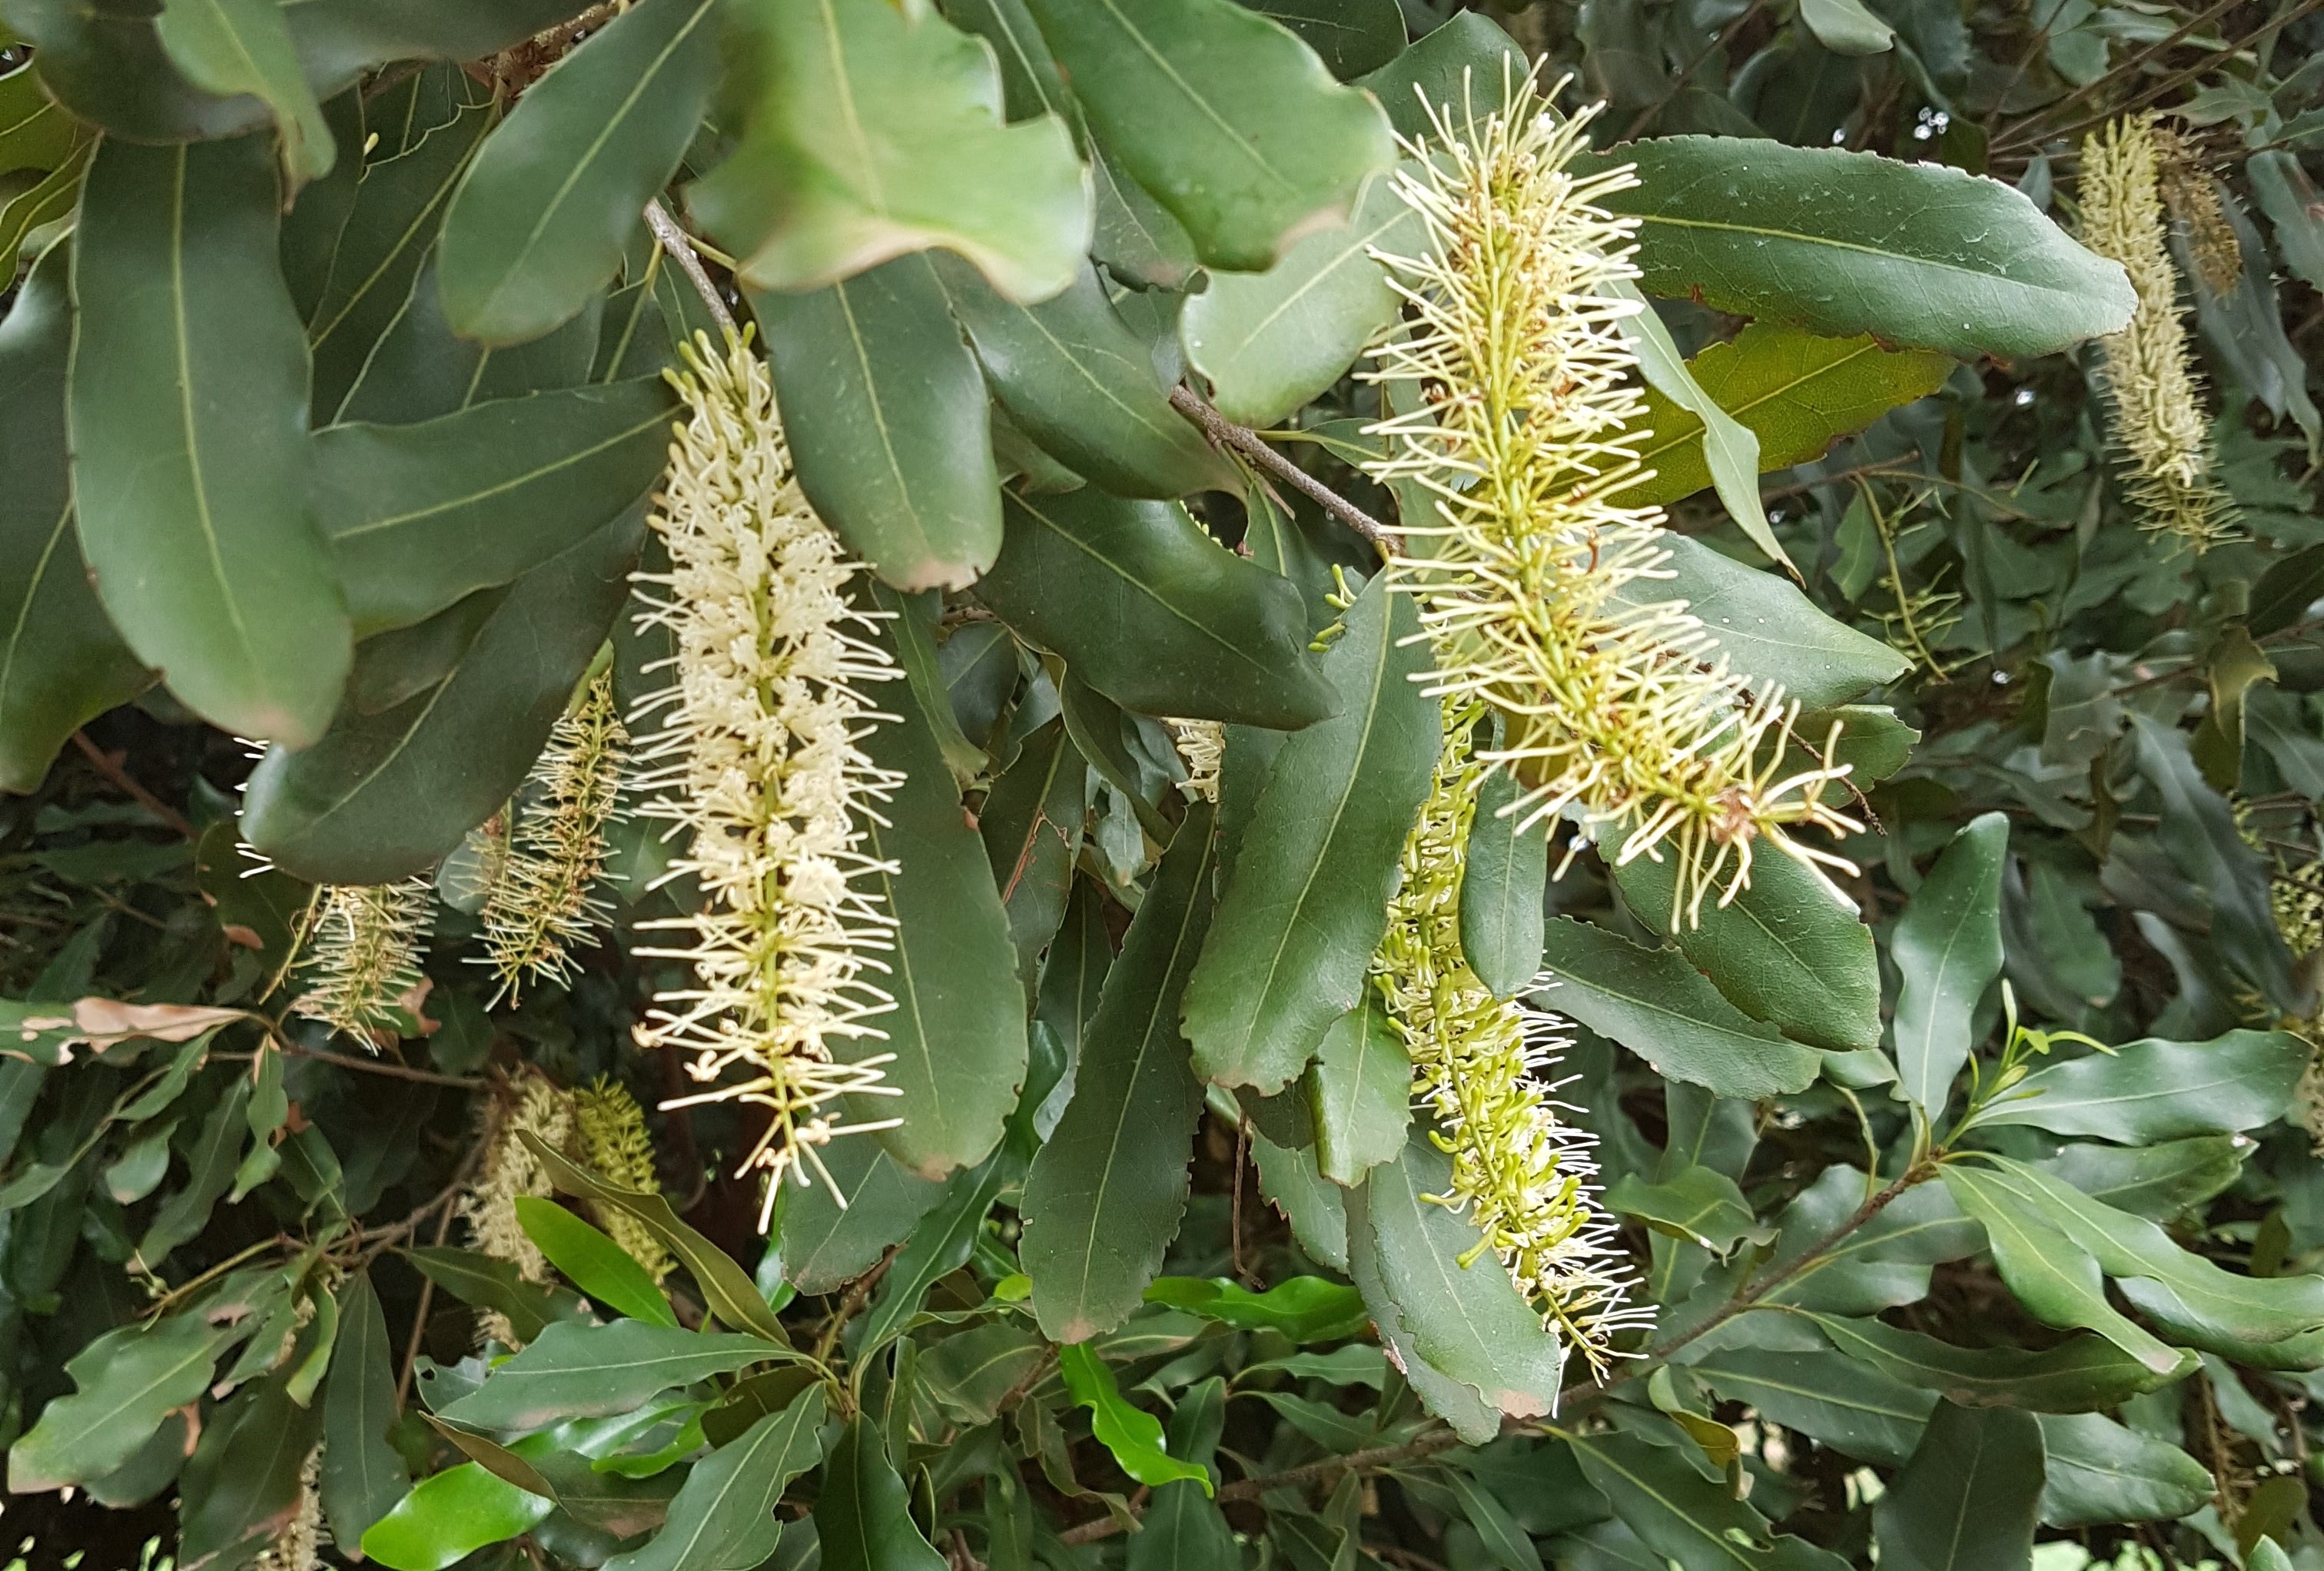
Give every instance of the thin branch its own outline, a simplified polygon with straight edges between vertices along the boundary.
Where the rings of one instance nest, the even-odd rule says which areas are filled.
[[[685,273],[720,326],[730,335],[739,333],[736,320],[696,254],[690,238],[657,199],[648,203],[643,212],[650,230],[662,247]]]
[[[1298,489],[1385,554],[1394,549],[1398,541],[1396,532],[1277,452],[1251,429],[1232,422],[1184,384],[1172,388],[1169,398],[1174,408],[1199,427],[1215,447],[1233,448],[1275,476]]]
[[[198,833],[182,814],[166,805],[127,773],[124,767],[125,754],[108,754],[100,750],[82,730],[75,730],[71,739],[100,775],[143,807],[171,829],[189,841],[198,840]]]
[[[1462,1444],[1457,1434],[1448,1428],[1437,1428],[1397,1446],[1374,1447],[1322,1460],[1279,1473],[1223,1484],[1215,1496],[1220,1502],[1257,1500],[1277,1489],[1299,1487],[1335,1478],[1350,1471],[1376,1471],[1424,1458]],[[1125,1531],[1119,1520],[1110,1515],[1080,1524],[1060,1534],[1060,1541],[1071,1545],[1098,1541]]]
[[[387,1058],[368,1059],[287,1042],[278,1036],[274,1040],[274,1049],[287,1056],[312,1058],[349,1069],[418,1083],[466,1090],[486,1089],[491,1082],[482,1078],[456,1077],[420,1069]],[[226,1054],[217,1056],[225,1061],[246,1060],[255,1054]]]
[[[423,1345],[435,1289],[434,1280],[422,1273],[421,1287],[396,1387],[396,1409],[401,1414],[408,1405],[416,1368],[416,1362]],[[458,1207],[452,1206],[443,1210],[433,1242],[436,1246],[442,1246]],[[488,1125],[485,1140],[478,1142],[478,1151],[489,1143],[492,1131]]]
[[[2240,3],[2242,0],[2218,0],[2218,4],[2190,20],[2174,32],[2145,49],[2123,64],[2058,100],[2034,110],[2028,119],[2008,132],[1993,152],[1997,152],[2015,147],[2037,145],[2047,135],[2037,128],[2054,115],[2084,101],[2107,82],[2123,80]],[[2048,36],[2046,26],[2037,37],[2037,45]]]

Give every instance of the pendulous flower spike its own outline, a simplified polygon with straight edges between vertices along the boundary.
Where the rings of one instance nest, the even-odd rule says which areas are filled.
[[[606,828],[622,817],[620,800],[628,737],[615,709],[609,668],[590,679],[575,704],[559,718],[520,797],[501,818],[514,815],[514,826],[503,838],[482,916],[487,955],[500,985],[493,1003],[514,999],[525,981],[567,981],[574,973],[573,948],[589,938],[592,928],[611,925],[613,910],[595,886],[605,877]]]
[[[392,1040],[414,989],[423,982],[420,965],[432,917],[433,880],[426,873],[396,883],[374,885],[333,885],[318,887],[301,943],[306,989],[290,1006],[297,1013],[320,1021],[376,1052],[383,1040]]]

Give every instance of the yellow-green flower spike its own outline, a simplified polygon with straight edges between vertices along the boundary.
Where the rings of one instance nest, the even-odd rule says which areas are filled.
[[[1584,174],[1571,169],[1591,115],[1557,119],[1527,80],[1505,87],[1502,108],[1483,116],[1428,106],[1434,127],[1398,177],[1397,191],[1423,220],[1427,244],[1414,255],[1382,255],[1412,319],[1409,334],[1381,346],[1368,376],[1383,384],[1395,413],[1374,428],[1388,451],[1367,467],[1380,482],[1417,485],[1434,505],[1434,519],[1409,504],[1389,571],[1397,588],[1416,596],[1436,654],[1435,693],[1489,705],[1502,716],[1502,744],[1478,760],[1513,772],[1521,788],[1512,809],[1527,826],[1569,813],[1592,832],[1617,863],[1673,855],[1681,875],[1673,920],[1696,920],[1706,892],[1729,899],[1748,883],[1755,843],[1763,840],[1806,864],[1849,864],[1792,836],[1801,826],[1844,833],[1858,827],[1822,799],[1847,772],[1824,737],[1822,755],[1794,770],[1784,760],[1798,706],[1730,672],[1684,602],[1639,598],[1667,561],[1659,508],[1625,505],[1621,495],[1647,476],[1636,456],[1645,409],[1622,320],[1644,307],[1611,291],[1631,277],[1631,221],[1612,217],[1596,204],[1636,181],[1628,166]]]
[[[516,816],[482,913],[487,956],[500,984],[495,1000],[515,997],[525,980],[568,980],[574,970],[572,949],[587,939],[593,928],[611,924],[612,908],[595,890],[604,873],[607,827],[618,818],[627,735],[616,712],[610,669],[598,673],[558,722],[511,813]]]
[[[777,1182],[823,1169],[817,1149],[840,1134],[892,1126],[894,1121],[839,1124],[830,1104],[847,1093],[885,1095],[882,1053],[839,1062],[834,1043],[885,1037],[872,1021],[894,1003],[873,981],[894,925],[871,878],[893,867],[867,855],[865,821],[897,783],[863,753],[861,739],[880,717],[863,688],[899,674],[889,652],[872,638],[878,617],[853,605],[846,591],[858,568],[806,501],[793,473],[767,369],[739,336],[718,351],[700,334],[672,379],[687,407],[651,523],[669,549],[669,571],[640,575],[642,627],[667,629],[675,645],[667,688],[641,701],[632,719],[655,718],[659,728],[640,741],[641,815],[669,819],[685,844],[664,879],[692,875],[704,895],[699,913],[641,925],[686,933],[685,945],[641,952],[689,962],[692,982],[659,995],[637,1040],[688,1054],[687,1075],[707,1088],[664,1106],[738,1099],[770,1110],[768,1131],[741,1165],[770,1175],[761,1226],[770,1218]]]
[[[2080,238],[2090,249],[2124,265],[2138,300],[2127,327],[2101,340],[2114,436],[2127,462],[2126,490],[2150,529],[2172,536],[2197,552],[2236,537],[2233,504],[2217,483],[2209,429],[2177,294],[2178,279],[2166,249],[2158,140],[2150,116],[2126,117],[2085,138],[2080,175]]]
[[[1483,706],[1471,701],[1447,708],[1447,740],[1430,793],[1404,849],[1401,884],[1390,905],[1390,924],[1373,961],[1373,975],[1415,1067],[1415,1097],[1436,1120],[1435,1141],[1452,1157],[1452,1189],[1435,1199],[1472,1220],[1493,1252],[1568,1355],[1577,1351],[1602,1378],[1617,1331],[1652,1322],[1653,1308],[1627,1302],[1636,1274],[1614,1241],[1617,1224],[1596,1204],[1594,1136],[1560,1119],[1549,1074],[1564,1042],[1559,1017],[1494,995],[1466,962],[1459,937],[1460,892],[1466,845],[1486,767],[1471,750]]]
[[[392,1040],[422,980],[420,965],[432,917],[433,878],[425,874],[388,884],[321,886],[316,892],[311,919],[302,940],[304,990],[291,1006],[296,1012],[323,1021],[376,1052],[383,1040]]]
[[[660,1189],[650,1138],[645,1126],[643,1109],[623,1086],[603,1076],[590,1086],[575,1092],[574,1104],[583,1158],[588,1167],[613,1187],[635,1192],[658,1195]],[[610,1237],[659,1282],[667,1275],[674,1263],[661,1243],[629,1213],[612,1206],[593,1206],[593,1213]]]
[[[567,1152],[575,1143],[576,1113],[573,1098],[532,1067],[526,1067],[498,1103],[481,1173],[456,1202],[456,1213],[467,1225],[471,1244],[484,1254],[512,1263],[527,1280],[546,1283],[549,1273],[548,1260],[523,1228],[514,1206],[520,1197],[549,1197],[555,1191],[544,1167],[521,1137],[528,1132],[553,1150]],[[499,1312],[489,1312],[479,1320],[483,1338],[515,1346],[512,1328]]]

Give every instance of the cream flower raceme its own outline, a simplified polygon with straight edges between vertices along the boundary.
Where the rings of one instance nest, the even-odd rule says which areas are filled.
[[[1512,809],[1528,825],[1569,813],[1595,833],[1615,862],[1673,855],[1681,873],[1673,921],[1697,919],[1706,892],[1729,899],[1748,883],[1755,843],[1763,841],[1807,864],[1848,864],[1793,837],[1803,826],[1844,833],[1858,827],[1822,799],[1848,770],[1831,760],[1836,728],[1819,759],[1787,760],[1797,707],[1730,672],[1685,604],[1643,595],[1666,570],[1659,508],[1626,505],[1622,494],[1647,476],[1636,456],[1644,407],[1622,322],[1644,305],[1616,291],[1630,277],[1631,223],[1603,212],[1599,200],[1636,182],[1628,168],[1574,171],[1590,114],[1558,120],[1526,81],[1505,89],[1503,108],[1482,116],[1428,106],[1434,129],[1398,176],[1398,192],[1422,219],[1427,244],[1417,254],[1381,256],[1409,309],[1411,332],[1378,348],[1372,371],[1397,412],[1374,428],[1389,450],[1368,467],[1377,480],[1406,488],[1404,545],[1388,565],[1397,588],[1417,596],[1438,668],[1432,692],[1488,705],[1502,716],[1502,743],[1478,761],[1513,772],[1521,787]]]
[[[641,1105],[622,1084],[602,1077],[591,1086],[576,1091],[573,1095],[581,1156],[588,1168],[615,1187],[638,1193],[659,1194],[660,1190],[653,1149]],[[614,1206],[592,1205],[593,1215],[610,1237],[659,1283],[675,1264],[660,1241],[628,1212]]]
[[[899,673],[847,591],[858,568],[806,502],[793,474],[767,369],[741,337],[719,351],[699,335],[674,380],[687,407],[651,524],[668,548],[669,571],[640,575],[642,629],[668,631],[669,687],[641,703],[634,719],[659,725],[640,744],[641,814],[668,819],[684,845],[669,874],[698,880],[704,901],[697,914],[643,925],[684,933],[684,945],[643,952],[688,962],[692,981],[659,996],[638,1040],[689,1054],[688,1074],[707,1089],[664,1105],[736,1099],[768,1110],[770,1125],[742,1167],[768,1172],[767,1214],[781,1178],[822,1170],[817,1149],[836,1135],[894,1123],[839,1123],[833,1103],[846,1094],[884,1094],[881,1053],[844,1060],[840,1050],[884,1037],[873,1021],[894,1003],[874,982],[893,923],[870,878],[886,866],[865,853],[865,825],[897,781],[868,759],[860,744],[881,716],[864,689]]]
[[[513,999],[526,980],[567,980],[573,973],[572,947],[588,939],[592,928],[610,924],[613,910],[596,888],[605,874],[605,829],[622,816],[619,806],[627,735],[616,713],[609,669],[591,678],[573,706],[558,720],[519,799],[507,811],[515,820],[503,845],[482,914],[487,954],[503,997]]]
[[[574,1099],[530,1066],[521,1070],[500,1103],[480,1174],[456,1204],[456,1214],[466,1222],[472,1245],[484,1254],[513,1263],[527,1280],[546,1283],[549,1271],[548,1260],[523,1228],[514,1202],[521,1197],[547,1198],[555,1193],[544,1165],[521,1137],[529,1133],[560,1153],[572,1146],[576,1127]],[[479,1330],[484,1338],[514,1346],[516,1340],[506,1318],[494,1310],[481,1317]]]
[[[426,873],[384,885],[318,885],[309,906],[304,932],[297,938],[304,990],[290,1006],[296,1012],[320,1021],[376,1051],[383,1040],[392,1041],[422,979],[420,964],[432,916],[433,880]]]

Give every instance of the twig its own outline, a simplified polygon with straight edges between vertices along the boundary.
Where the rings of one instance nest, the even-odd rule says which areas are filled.
[[[1252,430],[1232,422],[1185,385],[1172,388],[1169,398],[1174,408],[1199,427],[1214,446],[1234,448],[1278,478],[1298,489],[1385,554],[1397,544],[1397,533],[1277,451]]]
[[[847,1323],[864,1308],[872,1293],[887,1271],[900,1246],[890,1246],[872,1267],[853,1283],[818,1339],[813,1356],[819,1362],[827,1360]]]
[[[2040,107],[2006,135],[1994,150],[1997,153],[2018,146],[2038,145],[2044,134],[2025,135],[2060,111],[2084,101],[2107,82],[2126,79],[2146,64],[2239,4],[2241,0],[2218,0],[2218,4],[2190,20],[2174,32],[2145,49],[2123,64],[2053,103]],[[2037,35],[2036,49],[2047,39],[2049,30],[2045,25]],[[2034,51],[2029,49],[2026,60],[2030,60]],[[2021,75],[2026,67],[2021,63]]]
[[[400,1414],[407,1406],[415,1372],[416,1362],[422,1345],[431,1308],[435,1284],[433,1279],[422,1273],[421,1288],[402,1361],[396,1391],[396,1408]],[[450,1225],[457,1207],[454,1206],[444,1208],[432,1243],[440,1247],[447,1237]],[[489,1142],[490,1132],[488,1128],[486,1140],[479,1142],[477,1150],[481,1151]]]
[[[466,1090],[486,1089],[491,1082],[482,1078],[456,1077],[416,1068],[387,1058],[367,1059],[287,1042],[277,1036],[274,1049],[285,1055],[311,1058],[346,1068],[419,1083]],[[224,1060],[241,1060],[254,1058],[254,1054],[226,1054],[217,1056]]]
[[[1736,34],[1764,8],[1765,0],[1755,0],[1714,36],[1711,42],[1691,59],[1655,100],[1640,111],[1625,130],[1619,141],[1628,142],[1638,138],[1657,116],[1689,86],[1698,70],[1713,54],[1723,51]]]
[[[1277,1489],[1297,1487],[1331,1479],[1347,1472],[1379,1470],[1423,1458],[1462,1444],[1457,1435],[1448,1428],[1437,1428],[1397,1446],[1374,1447],[1324,1459],[1275,1474],[1225,1484],[1218,1489],[1216,1498],[1221,1502],[1259,1499]],[[1059,1535],[1062,1542],[1071,1545],[1099,1541],[1125,1530],[1118,1520],[1110,1515],[1077,1525]]]
[[[657,199],[648,203],[643,212],[650,230],[662,247],[685,273],[720,326],[730,335],[739,332],[733,316],[694,251],[690,239]]]
[[[185,817],[159,799],[126,772],[124,764],[125,754],[115,755],[104,753],[80,729],[75,731],[71,739],[101,776],[149,811],[170,828],[189,841],[199,839],[198,832]]]

